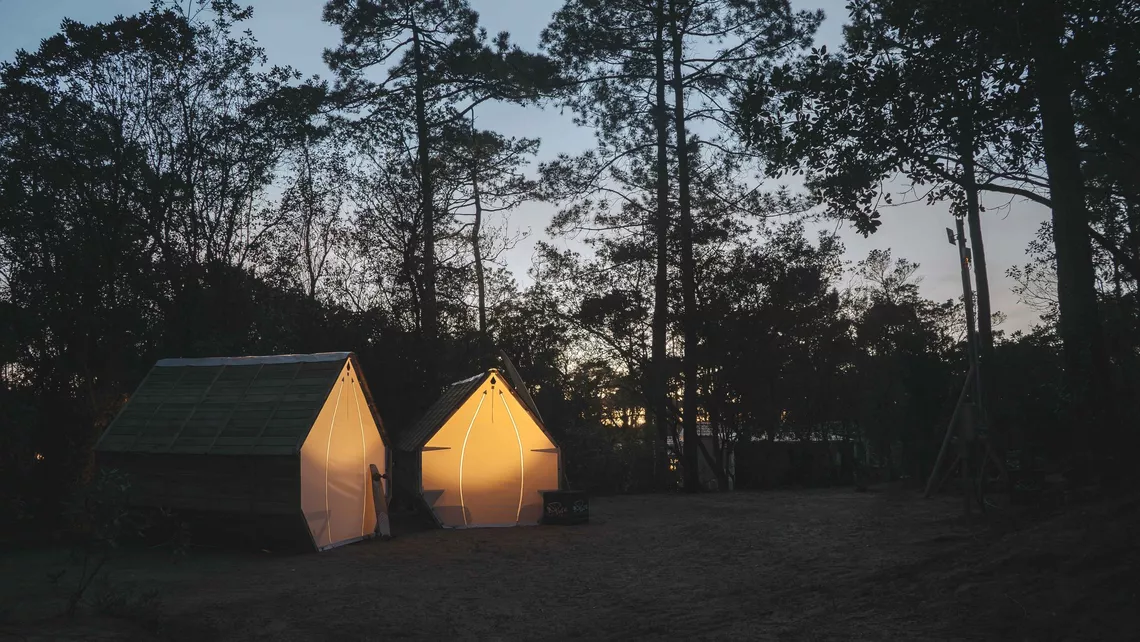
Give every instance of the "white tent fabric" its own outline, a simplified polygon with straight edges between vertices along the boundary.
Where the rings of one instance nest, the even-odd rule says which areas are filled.
[[[559,451],[499,373],[492,370],[422,448],[422,486],[424,495],[440,523],[446,527],[507,526],[538,523],[542,510],[542,491],[559,489]]]
[[[385,470],[386,453],[384,445],[365,399],[356,373],[352,371],[351,362],[346,363],[301,449],[301,505],[315,545],[322,550],[359,540],[372,534],[376,526],[376,515],[368,466],[373,463],[381,470]]]

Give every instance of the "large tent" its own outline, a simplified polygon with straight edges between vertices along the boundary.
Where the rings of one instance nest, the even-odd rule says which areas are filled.
[[[542,514],[542,492],[560,488],[560,451],[543,426],[537,412],[524,391],[521,397],[503,373],[493,369],[450,385],[441,397],[413,427],[401,434],[396,445],[401,454],[396,466],[397,481],[424,503],[439,526],[454,528],[537,524]]]
[[[221,516],[223,522],[238,517],[271,522],[320,551],[372,536],[377,529],[377,504],[384,511],[385,498],[374,498],[370,465],[387,472],[388,452],[384,430],[354,354],[343,352],[299,355],[161,360],[155,365],[96,444],[100,464],[122,470],[130,476],[135,504]]]

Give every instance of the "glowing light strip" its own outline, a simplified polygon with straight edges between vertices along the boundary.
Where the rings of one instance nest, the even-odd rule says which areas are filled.
[[[486,395],[486,391],[484,391],[474,414],[473,415],[465,436],[462,446],[459,467],[459,489],[461,509],[464,519],[464,526],[468,525],[467,512],[465,507],[463,489],[463,470],[465,455],[465,450],[470,433]]]
[[[518,507],[516,514],[516,523],[520,521],[523,499],[525,483],[525,468],[523,448],[519,431],[502,391],[500,389],[499,395],[507,412],[515,431],[519,446],[520,462],[520,487]]]
[[[361,536],[364,537],[366,533],[367,506],[368,490],[371,486],[370,473],[367,462],[367,449],[362,417],[360,409],[360,403],[358,386],[353,385],[353,398],[356,406],[360,431],[362,447],[362,465],[361,469],[365,475],[365,489],[362,504]]]
[[[336,416],[343,391],[343,379],[339,386],[337,399],[332,417],[330,421],[330,428],[326,446],[325,473],[325,489],[326,517],[326,528],[329,538],[329,543],[332,544],[332,526],[331,513],[329,507],[328,480],[329,475],[328,473],[329,469],[328,464],[331,445],[331,439],[335,425]]]

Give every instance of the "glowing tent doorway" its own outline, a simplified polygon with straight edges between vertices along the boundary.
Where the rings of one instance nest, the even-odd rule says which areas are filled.
[[[416,425],[403,434],[398,443],[404,465],[397,463],[398,484],[403,483],[421,499],[439,525],[448,528],[507,526],[537,524],[542,514],[542,491],[560,489],[560,451],[539,420],[538,413],[532,410],[500,371],[493,370],[452,384]]]
[[[387,472],[389,455],[383,427],[354,354],[343,353],[161,360],[155,365],[96,444],[100,464],[122,470],[132,477],[133,503],[207,515],[207,526],[224,528],[236,520],[251,523],[281,539],[323,550],[374,536],[377,526],[377,509],[386,510],[386,498],[374,498],[370,465]]]

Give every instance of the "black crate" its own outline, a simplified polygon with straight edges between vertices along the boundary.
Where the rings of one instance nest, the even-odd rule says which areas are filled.
[[[585,524],[589,522],[589,497],[584,491],[543,491],[543,512],[541,523],[549,525],[564,525]]]

